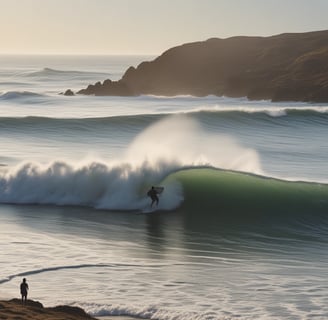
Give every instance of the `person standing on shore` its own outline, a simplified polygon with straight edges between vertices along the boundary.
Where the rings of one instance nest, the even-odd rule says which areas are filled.
[[[27,299],[27,295],[29,287],[26,281],[26,278],[23,278],[23,282],[20,285],[20,290],[22,298],[22,304],[26,304]]]

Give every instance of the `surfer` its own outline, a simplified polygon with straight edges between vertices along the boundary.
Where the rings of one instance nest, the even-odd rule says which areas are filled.
[[[156,189],[155,189],[153,185],[150,190],[147,193],[147,195],[152,199],[151,208],[156,201],[156,206],[158,206],[159,199],[157,195],[158,195],[158,193]]]
[[[27,298],[28,289],[29,289],[28,285],[26,281],[26,278],[23,278],[23,282],[20,285],[20,290],[22,298],[22,304],[26,304]]]

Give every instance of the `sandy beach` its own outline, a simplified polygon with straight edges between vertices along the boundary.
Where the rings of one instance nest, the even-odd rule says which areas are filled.
[[[11,299],[13,300],[6,301],[0,300],[0,319],[13,320],[77,320],[96,319],[87,314],[83,309],[77,307],[65,306],[58,306],[49,308],[45,307],[39,302],[31,300],[28,300],[26,305],[23,305],[19,299]],[[100,317],[97,319],[108,320],[130,320],[135,318],[120,316],[112,316],[110,317]]]

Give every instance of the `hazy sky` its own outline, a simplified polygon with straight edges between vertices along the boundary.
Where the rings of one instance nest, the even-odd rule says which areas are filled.
[[[1,42],[0,53],[33,53],[130,54],[158,54],[171,47],[188,42],[203,40],[213,37],[224,38],[237,35],[271,35],[287,32],[301,32],[328,29],[328,0],[0,0],[0,36]]]

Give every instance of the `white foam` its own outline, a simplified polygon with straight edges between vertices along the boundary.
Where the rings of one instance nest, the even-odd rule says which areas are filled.
[[[42,165],[38,163],[24,163],[0,175],[0,201],[4,203],[54,204],[61,205],[81,205],[107,209],[130,210],[141,209],[149,205],[149,200],[146,195],[147,188],[151,185],[162,180],[171,169],[170,165],[163,164],[160,169],[158,164],[155,169],[144,163],[139,166],[135,167],[125,163],[117,166],[113,166],[97,161],[75,165],[65,162],[56,161],[47,165]],[[182,200],[178,190],[179,186],[171,184],[166,186],[166,190],[160,202],[160,208],[168,210],[177,207]]]
[[[76,304],[81,307],[94,317],[119,316],[128,316],[135,317],[143,319],[158,319],[173,320],[177,319],[182,320],[207,320],[211,319],[224,320],[231,319],[231,317],[219,316],[214,312],[204,312],[200,313],[186,310],[181,311],[170,308],[161,307],[154,304],[152,305],[126,305],[122,304],[118,305],[85,304]]]

